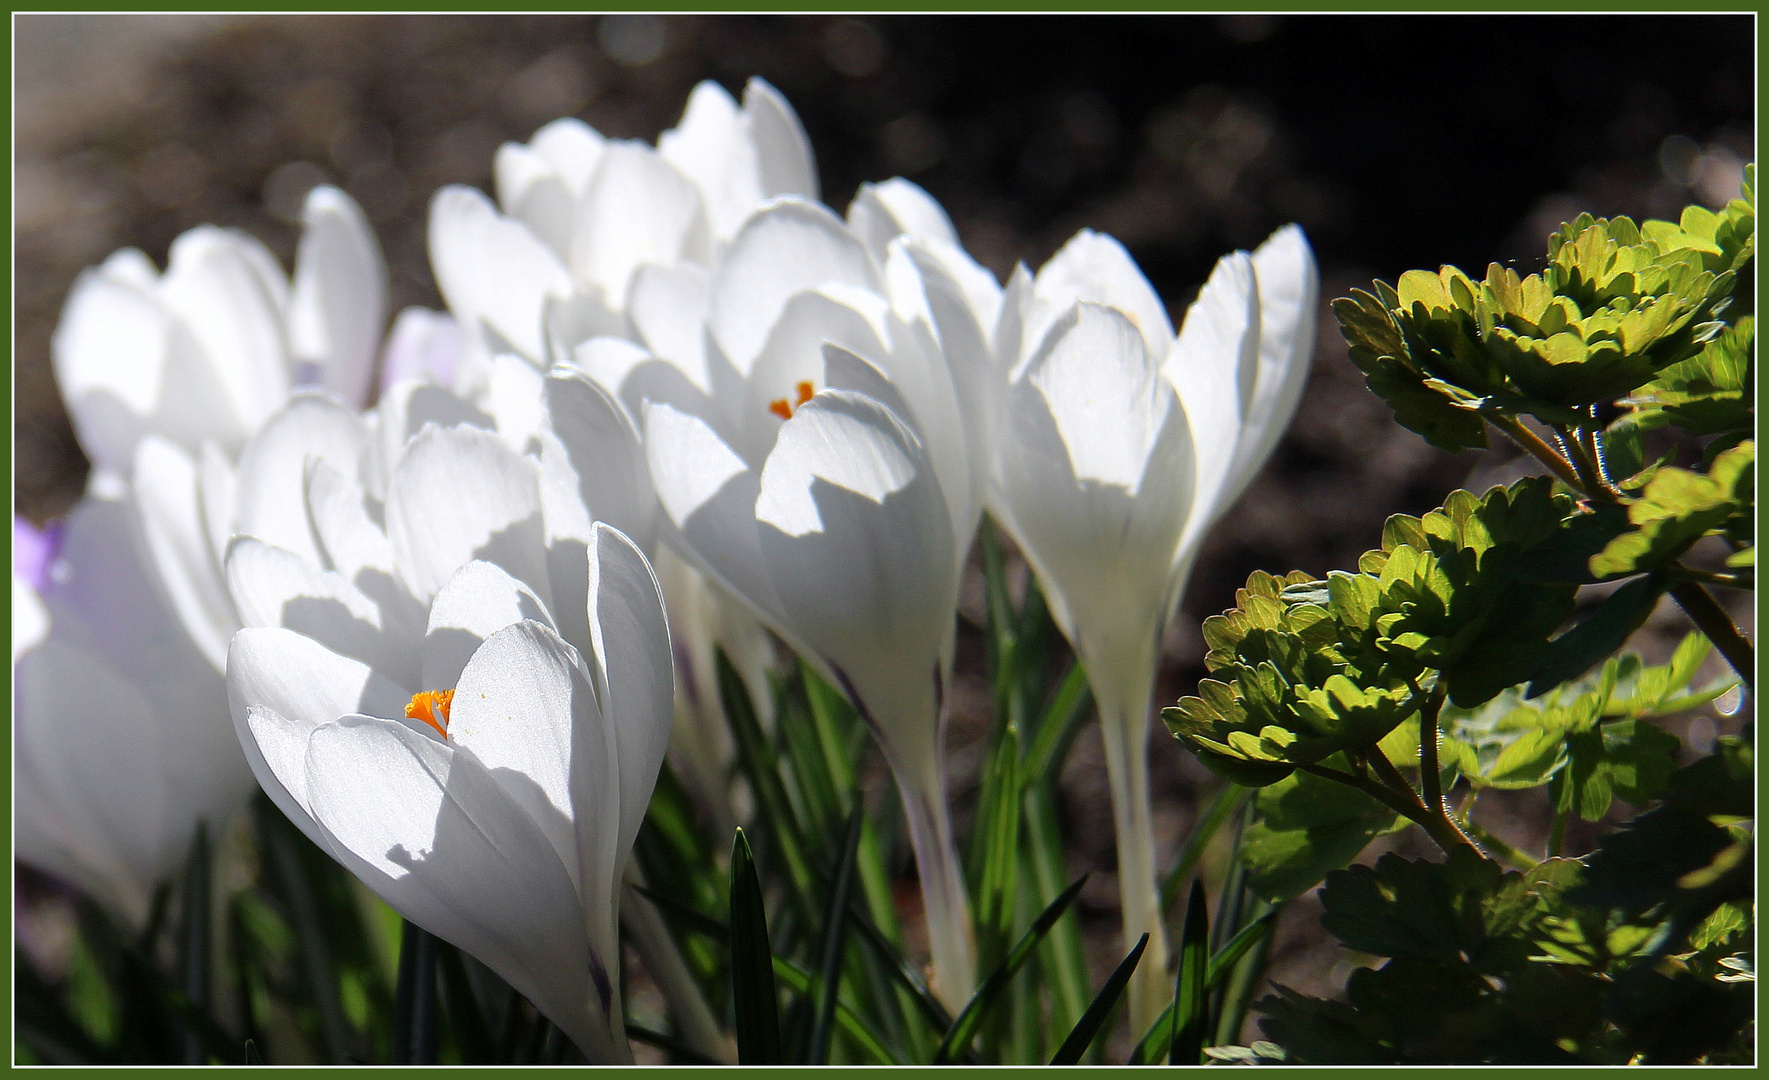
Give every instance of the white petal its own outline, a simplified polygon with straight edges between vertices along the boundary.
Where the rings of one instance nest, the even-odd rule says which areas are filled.
[[[1288,225],[1275,232],[1252,256],[1260,301],[1259,376],[1237,453],[1237,468],[1225,498],[1229,503],[1241,493],[1266,460],[1296,411],[1308,376],[1313,350],[1319,294],[1319,276],[1310,247],[1299,226]]]
[[[778,90],[760,78],[751,77],[745,87],[743,108],[756,158],[760,193],[763,200],[792,194],[814,200],[819,197],[819,185],[809,140],[795,112]]]
[[[831,343],[881,364],[887,355],[884,332],[887,304],[879,294],[850,288],[827,287],[822,291],[807,291],[789,299],[753,363],[746,381],[739,428],[741,435],[736,449],[753,465],[759,465],[773,445],[783,419],[776,410],[775,401],[796,409],[805,383],[814,391],[823,385],[824,343]]]
[[[128,473],[135,446],[159,405],[175,323],[153,296],[138,287],[118,281],[96,268],[82,272],[70,291],[52,341],[55,376],[83,448],[96,467]]]
[[[1034,295],[1059,317],[1075,302],[1084,301],[1117,308],[1141,331],[1149,356],[1164,356],[1175,333],[1163,304],[1127,251],[1112,237],[1083,229],[1039,270],[1034,281]],[[1043,337],[1041,328],[1031,342]]]
[[[619,838],[615,849],[623,855],[630,850],[647,809],[670,736],[674,690],[673,657],[661,591],[649,564],[631,540],[615,529],[598,524],[589,563],[592,645],[606,717],[616,737],[619,784]]]
[[[544,355],[541,312],[547,296],[568,297],[572,291],[570,275],[552,252],[521,224],[502,217],[480,191],[453,184],[438,191],[431,203],[428,235],[432,266],[441,292],[456,317],[470,333],[480,333],[482,325],[525,356],[537,361]]]
[[[618,310],[619,298],[615,297],[613,307],[605,299],[600,287],[591,287],[589,291],[576,294],[567,299],[549,298],[545,306],[543,317],[546,332],[548,365],[567,361],[577,347],[586,341],[603,337],[628,338],[632,336],[626,314]]]
[[[621,141],[608,143],[595,176],[578,209],[571,251],[571,266],[578,279],[601,288],[604,298],[615,303],[625,298],[634,269],[645,262],[672,264],[684,258],[702,262],[708,256],[705,218],[696,186],[644,143]]]
[[[153,567],[153,577],[192,640],[218,673],[224,669],[227,642],[239,624],[203,527],[195,463],[183,449],[151,435],[137,446],[132,490],[138,525]]]
[[[283,323],[286,286],[270,255],[258,241],[238,231],[202,226],[180,235],[171,246],[168,269],[161,282],[161,297],[197,339],[247,430],[257,427],[286,401],[291,385]],[[169,383],[169,392],[182,391]]]
[[[984,475],[981,460],[995,445],[1002,396],[1006,393],[1005,369],[1000,366],[990,344],[990,332],[998,319],[1002,293],[986,270],[976,267],[994,290],[991,303],[981,305],[953,273],[955,260],[926,243],[910,243],[900,249],[911,259],[920,276],[930,314],[961,414],[965,419],[973,455],[978,460],[974,475]]]
[[[237,502],[237,475],[233,465],[213,442],[204,442],[198,459],[200,514],[216,565],[224,565],[227,545],[235,530]]]
[[[900,176],[880,183],[862,183],[847,212],[847,224],[867,245],[876,259],[882,263],[891,240],[905,234],[915,239],[934,240],[957,246],[958,239],[950,219],[942,207],[924,189]]]
[[[644,412],[645,447],[649,469],[664,515],[662,521],[685,555],[699,568],[761,612],[772,613],[778,610],[758,544],[755,511],[760,479],[703,419],[662,403],[648,403]]]
[[[466,425],[495,431],[495,420],[459,394],[424,381],[408,381],[388,387],[377,406],[378,422],[377,464],[374,472],[381,476],[379,487],[383,495],[392,470],[409,443],[426,425],[433,424],[444,427]]]
[[[388,534],[400,574],[420,600],[432,598],[460,566],[477,558],[496,563],[534,588],[543,599],[548,599],[537,463],[513,451],[496,434],[471,427],[426,427],[407,447],[393,471],[385,510]]]
[[[439,592],[432,603],[424,635],[421,686],[433,690],[454,689],[460,681],[462,671],[481,644],[499,630],[530,619],[555,629],[550,612],[534,591],[493,564],[475,560],[462,567]]]
[[[607,522],[648,543],[653,529],[652,521],[656,503],[637,430],[630,415],[596,380],[566,368],[556,368],[546,379],[546,401],[552,427],[576,477],[576,494],[596,520]]]
[[[377,604],[336,572],[324,571],[301,557],[248,536],[240,536],[230,546],[227,567],[228,585],[246,627],[284,627],[314,640],[335,653],[361,661],[402,684],[412,682],[417,673],[417,638],[402,642],[388,640]]]
[[[413,305],[404,309],[398,315],[388,336],[382,359],[381,386],[383,393],[401,379],[427,378],[444,387],[452,386],[465,344],[461,328],[450,315]]]
[[[564,181],[543,157],[528,147],[514,143],[505,143],[498,149],[494,161],[494,176],[499,206],[507,216],[522,223],[562,261],[568,258],[576,200]]]
[[[539,827],[472,756],[390,721],[352,717],[317,729],[309,738],[306,764],[315,814],[343,863],[396,910],[420,926],[479,958],[526,996],[577,1041],[585,1053],[605,1060],[612,1050],[610,1034],[590,1016],[604,1013],[590,972],[595,961],[584,932],[577,892]]]
[[[1147,354],[1137,329],[1118,310],[1082,303],[1055,324],[1029,364],[1023,384],[1033,387],[1044,397],[1078,480],[1114,485],[1135,494],[1141,489],[1148,460],[1173,402],[1172,392]]]
[[[882,292],[878,270],[862,244],[827,209],[812,203],[789,199],[772,204],[752,216],[735,238],[712,279],[709,324],[714,338],[738,372],[747,375],[777,318],[793,295],[833,282]]]
[[[704,345],[705,325],[708,312],[710,279],[707,271],[690,263],[669,267],[650,265],[640,267],[633,276],[627,310],[639,338],[653,354],[673,362],[703,391],[711,391]]]
[[[235,531],[250,535],[293,552],[316,564],[320,559],[306,511],[305,482],[310,462],[323,461],[345,476],[360,476],[370,434],[359,415],[330,397],[312,392],[297,395],[248,443],[240,458],[237,473]]]
[[[289,347],[295,362],[318,365],[321,385],[358,409],[367,403],[376,353],[386,316],[387,273],[378,243],[359,206],[345,192],[326,184],[309,192],[303,210],[304,230],[297,255],[295,276],[289,306]]]
[[[749,138],[735,100],[717,83],[707,79],[694,87],[678,125],[658,138],[658,153],[694,182],[702,192],[712,236],[722,239],[730,238],[763,198],[754,145]]]
[[[1241,252],[1222,258],[1186,316],[1184,326],[1162,371],[1178,392],[1193,431],[1197,464],[1196,510],[1190,527],[1196,541],[1228,506],[1226,501],[1246,412],[1252,402],[1259,361],[1260,298],[1250,259]]]
[[[254,774],[270,799],[317,844],[328,846],[311,818],[302,759],[307,735],[319,725],[358,711],[400,716],[411,694],[360,662],[338,655],[302,635],[280,628],[248,629],[235,636],[229,650],[227,692],[236,735]]]
[[[42,868],[68,877],[121,907],[134,919],[144,915],[154,887],[175,869],[196,821],[172,822],[173,805],[164,755],[172,750],[161,736],[163,726],[159,712],[138,688],[99,657],[51,638],[25,655],[15,669],[14,768],[20,783],[16,804],[20,827],[31,821],[36,831],[55,839],[51,851],[39,851]]]
[[[765,467],[756,508],[761,545],[787,629],[859,696],[886,740],[900,750],[911,747],[918,760],[893,760],[917,771],[929,766],[936,711],[935,700],[942,654],[955,617],[958,562],[947,508],[920,444],[895,415],[871,399],[848,391],[824,391],[793,415]]]
[[[48,610],[34,588],[15,569],[12,580],[13,595],[12,614],[12,645],[13,659],[15,666],[20,655],[34,647],[47,637],[50,627]]]
[[[600,160],[606,140],[601,134],[581,120],[568,117],[552,121],[536,131],[529,144],[532,150],[541,156],[563,181],[574,198],[581,195],[588,185]]]
[[[546,426],[545,403],[543,395],[544,376],[533,364],[513,354],[504,353],[494,359],[487,403],[495,420],[498,432],[513,449],[520,453],[537,451],[539,436]]]

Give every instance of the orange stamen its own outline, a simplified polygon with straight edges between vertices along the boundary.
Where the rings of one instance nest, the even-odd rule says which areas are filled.
[[[797,407],[801,407],[814,396],[815,389],[811,381],[800,381],[796,387],[797,395],[796,402],[792,402],[785,398],[776,399],[769,404],[768,408],[770,412],[784,420],[790,419]]]
[[[422,691],[414,695],[405,708],[406,718],[420,720],[428,724],[446,739],[451,705],[455,691],[451,689],[442,691]]]

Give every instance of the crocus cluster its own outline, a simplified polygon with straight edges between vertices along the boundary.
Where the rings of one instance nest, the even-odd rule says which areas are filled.
[[[14,617],[19,855],[140,920],[202,821],[222,828],[256,781],[301,830],[413,923],[469,951],[523,992],[596,1062],[628,1059],[619,994],[619,899],[629,854],[667,748],[716,821],[735,821],[711,655],[723,647],[764,706],[773,635],[847,695],[875,736],[899,784],[924,893],[935,992],[956,1012],[976,989],[976,957],[946,795],[944,736],[961,574],[981,516],[987,511],[1023,550],[1094,684],[1105,734],[1127,940],[1151,933],[1153,961],[1164,961],[1148,802],[1146,727],[1160,640],[1206,532],[1244,490],[1297,406],[1311,348],[1316,271],[1296,227],[1220,262],[1176,333],[1162,302],[1120,244],[1084,230],[1036,273],[1019,266],[1005,285],[969,257],[939,203],[905,179],[864,185],[841,216],[821,203],[808,139],[779,92],[753,79],[740,100],[705,82],[658,144],[610,139],[570,118],[498,151],[495,195],[446,187],[430,203],[430,258],[448,313],[407,310],[387,329],[382,256],[360,210],[335,188],[311,193],[292,281],[250,237],[206,226],[178,238],[162,275],[137,251],[120,252],[77,282],[55,340],[56,376],[94,470],[86,498],[62,525],[15,529]],[[1137,1031],[1165,1001],[1163,963],[1144,960],[1130,997]]]

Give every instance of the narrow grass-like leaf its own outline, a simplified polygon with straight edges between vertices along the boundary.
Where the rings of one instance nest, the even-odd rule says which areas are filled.
[[[14,982],[13,1002],[16,1033],[50,1064],[98,1064],[110,1062],[110,1056],[86,1028],[65,1007],[61,997],[39,974],[27,953],[15,943]]]
[[[448,943],[439,941],[437,952],[438,971],[441,981],[442,1000],[449,1017],[448,1027],[466,1064],[495,1064],[495,1054],[489,1025],[470,982],[465,962],[459,949]]]
[[[1193,830],[1180,854],[1179,859],[1162,884],[1160,897],[1162,910],[1167,911],[1176,901],[1182,883],[1190,878],[1215,835],[1220,829],[1244,804],[1253,790],[1229,783],[1217,795],[1203,819]]]
[[[1194,879],[1189,899],[1182,933],[1169,1059],[1170,1064],[1196,1065],[1202,1063],[1203,1038],[1207,1017],[1207,990],[1206,981],[1209,947],[1209,925],[1204,889],[1201,880]]]
[[[891,1050],[881,1036],[847,1005],[837,999],[834,1018],[836,1025],[867,1053],[871,1055],[881,1064],[904,1064],[902,1057]],[[772,974],[791,991],[808,996],[815,989],[815,980],[812,974],[783,956],[773,956]]]
[[[821,976],[822,985],[812,1026],[807,1064],[818,1065],[827,1064],[830,1038],[830,1025],[836,1006],[846,945],[847,912],[863,816],[863,807],[857,802],[850,815],[832,897],[825,918]]]
[[[1090,876],[1090,871],[1076,880],[1042,912],[997,968],[985,979],[949,1029],[934,1058],[934,1064],[949,1064],[964,1052],[982,1019],[1051,927],[1069,907]]]
[[[437,956],[439,943],[435,937],[408,921],[403,932],[399,960],[399,975],[395,1001],[394,1042],[394,1064],[435,1064],[437,1044]]]
[[[1039,720],[1023,761],[1020,774],[1024,782],[1030,783],[1037,779],[1052,780],[1060,769],[1068,748],[1090,711],[1092,696],[1085,669],[1076,659]]]
[[[1223,984],[1244,956],[1257,945],[1267,939],[1278,914],[1273,909],[1244,927],[1221,949],[1211,956],[1205,979],[1205,991],[1213,991]],[[1172,1034],[1173,1003],[1171,1001],[1139,1042],[1127,1064],[1142,1065],[1157,1062],[1167,1055]]]
[[[731,858],[730,931],[732,994],[739,1064],[786,1064],[783,1059],[773,958],[760,884],[749,842],[740,827],[735,833]]]
[[[765,835],[784,862],[793,896],[802,914],[808,919],[814,912],[807,895],[812,875],[801,828],[793,813],[791,803],[781,779],[779,762],[760,726],[746,686],[722,648],[715,653],[721,699],[737,745],[739,766],[748,780],[757,805],[758,821],[766,830]]]
[[[629,883],[630,887],[656,905],[669,920],[676,923],[679,929],[697,932],[722,941],[728,939],[730,929],[727,923],[707,915],[665,894],[635,883]]]
[[[1038,981],[1049,993],[1049,1013],[1043,1027],[1038,1053],[1026,1056],[1026,1060],[1043,1060],[1059,1034],[1075,1026],[1091,998],[1091,977],[1077,921],[1059,921],[1048,933],[1038,952]],[[1042,780],[1029,783],[1023,799],[1025,842],[1022,853],[1027,865],[1021,873],[1029,888],[1027,909],[1038,907],[1057,895],[1066,884],[1066,859],[1059,816],[1051,783]]]
[[[210,904],[211,880],[207,821],[198,820],[184,877],[181,934],[180,975],[183,994],[196,1009],[207,1009],[209,1003],[211,936]],[[209,1064],[209,1056],[197,1032],[187,1030],[183,1039],[184,1062],[188,1064]]]
[[[344,1015],[335,960],[314,885],[302,863],[297,845],[301,835],[265,795],[254,801],[259,835],[269,858],[271,875],[276,884],[276,896],[286,904],[300,948],[301,968],[305,983],[319,1017],[323,1047],[330,1062],[343,1064],[350,1055],[351,1031]]]
[[[971,836],[971,856],[979,966],[986,969],[1001,961],[1012,935],[1020,827],[1019,738],[1014,725],[998,725],[985,769],[977,813]]]
[[[1117,1002],[1140,960],[1149,940],[1149,934],[1144,933],[1131,951],[1110,975],[1096,996],[1051,1060],[1051,1065],[1067,1065],[1076,1064],[1095,1038]]]
[[[248,1038],[244,1044],[244,1061],[247,1066],[261,1066],[267,1064],[254,1039]]]

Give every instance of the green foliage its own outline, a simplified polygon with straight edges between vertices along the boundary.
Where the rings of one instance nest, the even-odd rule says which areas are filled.
[[[1405,819],[1364,793],[1328,779],[1299,772],[1260,790],[1256,802],[1258,819],[1248,828],[1242,850],[1254,893],[1274,903],[1299,894],[1318,884],[1328,872],[1351,861],[1376,837],[1396,831],[1406,824]]]
[[[1526,278],[1496,263],[1479,282],[1453,266],[1407,272],[1392,286],[1382,282],[1333,303],[1352,357],[1373,391],[1389,402],[1399,422],[1446,451],[1485,446],[1482,416],[1530,414],[1546,423],[1591,426],[1588,406],[1638,391],[1665,370],[1696,357],[1724,326],[1717,320],[1734,287],[1737,270],[1754,255],[1754,169],[1747,178],[1744,195],[1717,214],[1691,205],[1676,222],[1580,217],[1549,237],[1547,266]],[[1670,377],[1669,393],[1686,392],[1694,384],[1683,374]],[[1664,404],[1683,408],[1694,403],[1681,398]]]
[[[1754,441],[1746,440],[1718,455],[1706,475],[1678,468],[1661,467],[1645,485],[1640,498],[1628,503],[1628,519],[1633,528],[1610,541],[1590,562],[1591,573],[1604,578],[1667,567],[1704,535],[1721,534],[1738,544],[1749,544],[1754,534]]]

